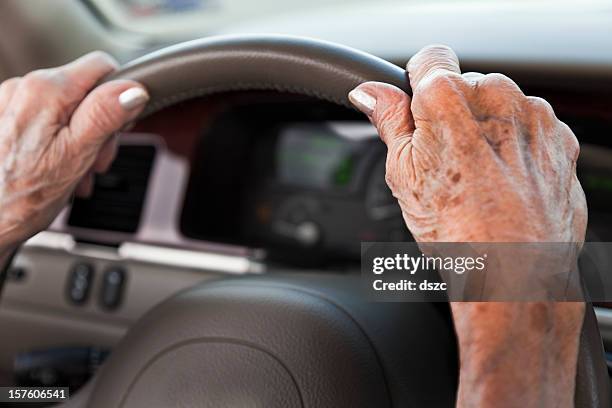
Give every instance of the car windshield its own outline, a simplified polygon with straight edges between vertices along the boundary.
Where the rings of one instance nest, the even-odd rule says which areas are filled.
[[[277,16],[285,14],[294,15],[300,12],[322,7],[333,7],[341,4],[349,7],[351,3],[365,3],[358,0],[312,0],[306,1],[264,0],[114,0],[93,0],[92,3],[111,24],[122,29],[152,34],[175,34],[199,31],[201,32],[212,31],[222,28],[228,24],[236,24],[265,18],[272,15]]]
[[[413,6],[425,6],[446,3],[455,7],[464,3],[486,3],[488,0],[402,0],[379,0],[375,2],[360,0],[311,0],[305,1],[283,0],[119,0],[85,0],[99,12],[111,26],[129,31],[160,35],[168,34],[211,33],[220,30],[227,31],[227,27],[268,19],[291,18],[302,15],[306,17],[312,13],[329,16],[342,20],[347,14],[370,7],[400,10]],[[510,4],[533,3],[533,0],[516,0],[507,2]]]

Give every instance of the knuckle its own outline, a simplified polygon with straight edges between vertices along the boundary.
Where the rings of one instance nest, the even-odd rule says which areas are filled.
[[[560,132],[562,136],[563,140],[563,144],[572,163],[576,163],[580,153],[580,145],[578,140],[568,125],[561,121],[558,121],[558,125],[561,129]]]
[[[449,72],[443,71],[439,71],[432,74],[426,79],[422,82],[420,88],[430,91],[432,90],[436,90],[440,91],[445,90],[452,90],[456,84],[456,80],[455,75]]]
[[[466,93],[471,86],[467,81],[457,74],[446,72],[440,72],[430,76],[420,83],[414,93],[412,101],[412,108],[413,115],[429,117],[437,117],[445,111],[444,107],[454,106],[457,107],[461,105],[466,98]]]
[[[51,93],[56,93],[58,92],[56,73],[52,70],[38,70],[30,73],[23,77],[21,84],[26,92],[31,92],[35,97],[47,96]]]
[[[94,61],[101,64],[112,64],[114,61],[110,54],[100,50],[96,50],[94,51],[93,51],[89,54]]]
[[[526,99],[526,103],[531,112],[537,115],[544,117],[556,118],[553,107],[544,99],[539,97],[529,96]]]
[[[515,83],[510,78],[503,74],[499,73],[489,73],[485,75],[484,76],[484,80],[493,85],[494,84],[500,84]]]
[[[429,99],[436,101],[442,98],[447,98],[451,95],[461,94],[464,81],[464,79],[458,74],[450,72],[444,70],[440,70],[431,74],[420,83],[418,87],[418,93],[427,95]]]
[[[21,79],[21,77],[14,77],[8,79],[4,81],[0,84],[0,92],[3,92],[11,89],[20,83]]]
[[[480,86],[486,88],[490,90],[496,90],[500,92],[513,94],[518,95],[523,95],[523,94],[518,85],[511,79],[505,75],[500,73],[491,73],[484,75],[480,81]]]
[[[116,60],[109,54],[99,50],[91,52],[82,58],[81,62],[84,58],[88,63],[81,66],[85,69],[89,66],[96,66],[103,69],[100,71],[111,71],[118,68],[118,64]]]
[[[580,154],[580,146],[577,139],[574,137],[572,137],[569,142],[570,158],[571,156],[572,162],[572,163],[576,163]]]

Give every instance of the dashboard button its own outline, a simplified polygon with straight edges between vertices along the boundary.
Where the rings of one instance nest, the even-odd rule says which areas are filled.
[[[7,281],[17,282],[21,282],[26,279],[27,273],[27,272],[25,268],[17,266],[15,266],[8,269],[6,277]]]
[[[126,278],[126,274],[124,269],[120,267],[112,267],[106,271],[103,276],[102,287],[100,297],[100,302],[103,307],[110,310],[116,309],[121,303],[125,280]]]
[[[308,221],[304,221],[296,226],[295,231],[295,237],[301,244],[306,246],[310,246],[314,245],[318,243],[320,238],[320,230],[318,226],[313,222]]]
[[[79,263],[74,265],[69,277],[67,289],[67,295],[69,300],[73,303],[78,305],[83,304],[87,300],[93,280],[94,273],[94,269],[92,265],[88,263]]]

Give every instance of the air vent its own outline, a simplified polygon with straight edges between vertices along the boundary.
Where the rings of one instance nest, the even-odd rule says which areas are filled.
[[[91,197],[87,199],[75,198],[68,221],[68,225],[83,228],[130,233],[135,233],[138,229],[148,183],[155,155],[155,147],[151,145],[124,145],[119,148],[117,156],[110,170],[105,174],[97,176],[93,193]]]

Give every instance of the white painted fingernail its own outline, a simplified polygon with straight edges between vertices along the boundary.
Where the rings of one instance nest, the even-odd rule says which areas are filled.
[[[118,98],[120,104],[123,109],[128,110],[132,110],[141,106],[145,104],[149,100],[149,96],[147,92],[142,88],[138,87],[133,87],[121,93]]]
[[[360,89],[353,89],[348,95],[350,101],[361,111],[366,115],[371,116],[375,108],[376,104],[376,99],[371,95]]]

